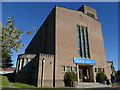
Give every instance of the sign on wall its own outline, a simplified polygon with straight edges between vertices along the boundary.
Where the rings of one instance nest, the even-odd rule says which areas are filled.
[[[96,60],[92,59],[81,58],[75,57],[74,57],[74,63],[82,64],[86,64],[95,65],[96,64]]]

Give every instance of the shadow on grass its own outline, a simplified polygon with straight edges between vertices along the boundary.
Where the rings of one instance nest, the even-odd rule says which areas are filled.
[[[10,74],[5,74],[1,76],[6,76],[9,81],[10,82],[14,83],[15,81],[15,74],[13,73],[8,73]]]

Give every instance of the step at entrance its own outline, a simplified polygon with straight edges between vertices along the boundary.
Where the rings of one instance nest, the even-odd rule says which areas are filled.
[[[75,85],[76,88],[100,88],[109,87],[113,87],[110,85],[108,85],[97,83],[90,82],[92,83],[88,82],[76,82]]]

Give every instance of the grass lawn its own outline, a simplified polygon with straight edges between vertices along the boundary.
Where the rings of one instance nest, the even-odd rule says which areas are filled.
[[[40,89],[45,88],[43,89],[47,88],[45,89],[51,88],[52,89],[57,88],[55,89],[60,88],[72,88],[70,87],[34,87],[36,86],[26,84],[20,83],[15,82],[14,85],[15,86],[21,88],[33,88]]]
[[[15,82],[13,85],[20,88],[37,88],[35,86],[26,84],[20,83]]]
[[[115,84],[115,86],[120,87],[120,82],[119,82]]]
[[[2,76],[2,85],[8,85],[9,83],[9,82],[6,76]],[[0,76],[1,76],[1,75],[0,74]]]
[[[114,87],[119,88],[120,88],[120,82],[118,82],[114,84],[113,83]]]
[[[16,81],[13,85],[20,88],[27,88],[40,89],[55,89],[53,90],[58,89],[56,90],[61,89],[59,90],[64,89],[68,89],[66,88],[70,89],[72,87],[35,87],[35,86],[22,83],[17,83]],[[4,76],[0,75],[1,78],[2,76],[2,85],[6,85],[2,87],[0,86],[2,89],[8,88],[12,88],[8,86],[10,82],[9,81],[7,77],[8,76]],[[16,87],[16,89],[17,89],[17,88]]]

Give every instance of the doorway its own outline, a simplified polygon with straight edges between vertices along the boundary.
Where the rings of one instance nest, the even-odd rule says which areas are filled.
[[[92,82],[92,67],[90,66],[80,66],[79,64],[79,81],[82,82]]]

